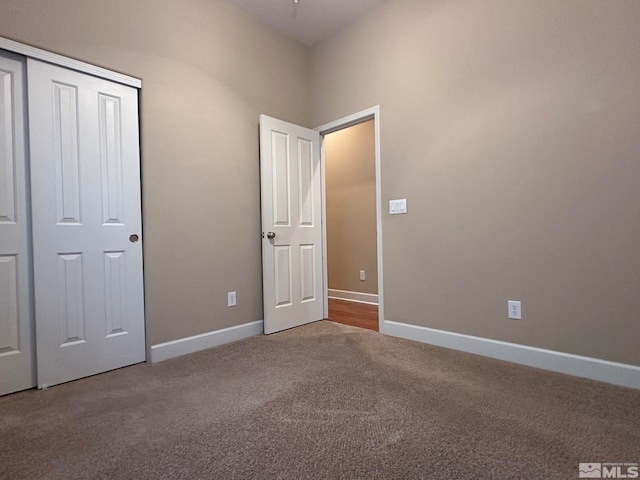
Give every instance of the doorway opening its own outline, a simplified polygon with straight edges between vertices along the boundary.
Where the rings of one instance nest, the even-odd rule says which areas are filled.
[[[340,323],[378,331],[378,307],[376,234],[375,147],[375,125],[373,119],[327,134],[324,138],[327,252],[329,320]]]
[[[378,106],[317,128],[321,135],[322,151],[324,250],[325,318],[336,322],[377,331],[383,320],[382,297],[381,205]]]
[[[377,307],[378,332],[384,324],[383,294],[380,162],[380,138],[379,107],[376,106],[312,130],[264,115],[260,115],[260,150],[263,275],[264,333],[270,334],[316,321],[329,318],[329,288],[327,254],[327,197],[325,189],[325,136],[358,124],[373,120],[375,163],[375,234],[370,234],[375,240],[376,263],[374,267],[357,267],[358,280],[363,269],[366,282],[368,268],[370,276],[377,280]],[[360,291],[360,295],[375,295]]]

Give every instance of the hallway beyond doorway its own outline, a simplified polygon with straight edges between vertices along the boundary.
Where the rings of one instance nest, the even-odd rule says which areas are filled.
[[[378,307],[377,305],[341,300],[329,298],[329,320],[338,323],[378,331]]]

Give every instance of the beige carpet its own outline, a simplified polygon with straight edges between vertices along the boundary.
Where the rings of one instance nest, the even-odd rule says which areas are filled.
[[[313,478],[412,479],[531,479],[578,478],[578,462],[640,462],[640,391],[611,386],[415,343],[333,323],[321,322],[278,334],[254,338],[158,364],[142,364],[41,391],[29,391],[0,398],[0,479],[309,479]]]

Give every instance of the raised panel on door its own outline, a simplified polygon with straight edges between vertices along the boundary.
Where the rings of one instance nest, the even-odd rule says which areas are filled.
[[[315,185],[314,180],[316,162],[314,161],[313,150],[313,144],[310,140],[298,138],[298,156],[299,210],[298,220],[301,227],[314,227],[315,223],[314,219],[315,211],[315,193],[314,189]]]
[[[123,191],[123,161],[121,144],[122,140],[121,113],[121,99],[107,95],[99,94],[100,146],[101,170],[103,186],[102,191],[103,224],[123,225],[124,204]]]
[[[293,305],[292,282],[292,274],[291,265],[292,261],[291,254],[291,247],[287,245],[274,246],[274,282],[275,286],[274,290],[275,294],[274,302],[276,308],[281,308]]]
[[[0,355],[7,356],[17,354],[20,350],[19,334],[20,330],[18,312],[18,294],[17,255],[0,255]]]
[[[273,157],[271,177],[273,184],[273,219],[272,226],[285,227],[290,226],[291,210],[291,181],[290,183],[291,169],[289,151],[289,135],[285,133],[276,131],[272,131],[272,159]]]
[[[2,69],[2,64],[0,64],[0,222],[5,224],[10,223],[15,223],[16,217],[15,186],[15,147],[13,139],[13,133],[15,129],[15,110],[13,106],[13,93],[15,81],[15,75],[10,71]]]
[[[104,281],[105,289],[105,301],[106,325],[105,332],[107,337],[124,334],[128,333],[127,325],[126,296],[126,252],[121,251],[117,252],[105,252],[104,257],[104,269],[105,277]]]
[[[85,285],[82,253],[76,254],[58,254],[58,280],[57,284],[58,298],[58,316],[61,321],[59,341],[62,348],[85,342],[86,334],[86,326],[84,294],[83,290]]]
[[[316,270],[316,245],[300,245],[300,278],[301,286],[300,290],[301,294],[300,302],[308,302],[315,301],[317,292],[316,278],[318,277]]]
[[[323,319],[322,274],[322,233],[320,221],[321,211],[319,136],[317,132],[262,115],[260,119],[261,131],[261,176],[263,243],[263,286],[265,333],[271,333],[318,320]]]
[[[31,154],[35,291],[37,318],[38,386],[45,387],[143,361],[145,356],[142,255],[142,244],[129,242],[130,235],[141,237],[140,167],[139,162],[137,91],[133,88],[29,59],[30,140],[33,146]]]
[[[77,225],[81,224],[80,213],[80,191],[79,184],[80,180],[79,149],[78,102],[78,88],[53,81],[51,81],[53,101],[53,139],[52,152],[55,165],[55,187],[56,219],[58,224],[68,224]]]
[[[29,221],[27,195],[27,185],[24,121],[25,98],[24,83],[25,58],[0,51],[0,395],[14,392],[35,386],[35,360],[33,340],[33,325],[30,278],[31,272],[29,245]]]

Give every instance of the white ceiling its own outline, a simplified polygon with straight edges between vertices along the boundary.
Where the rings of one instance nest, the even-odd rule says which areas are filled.
[[[322,40],[383,2],[385,0],[299,0],[297,4],[292,0],[227,0],[231,3],[259,18],[267,24],[307,45],[312,45]]]

